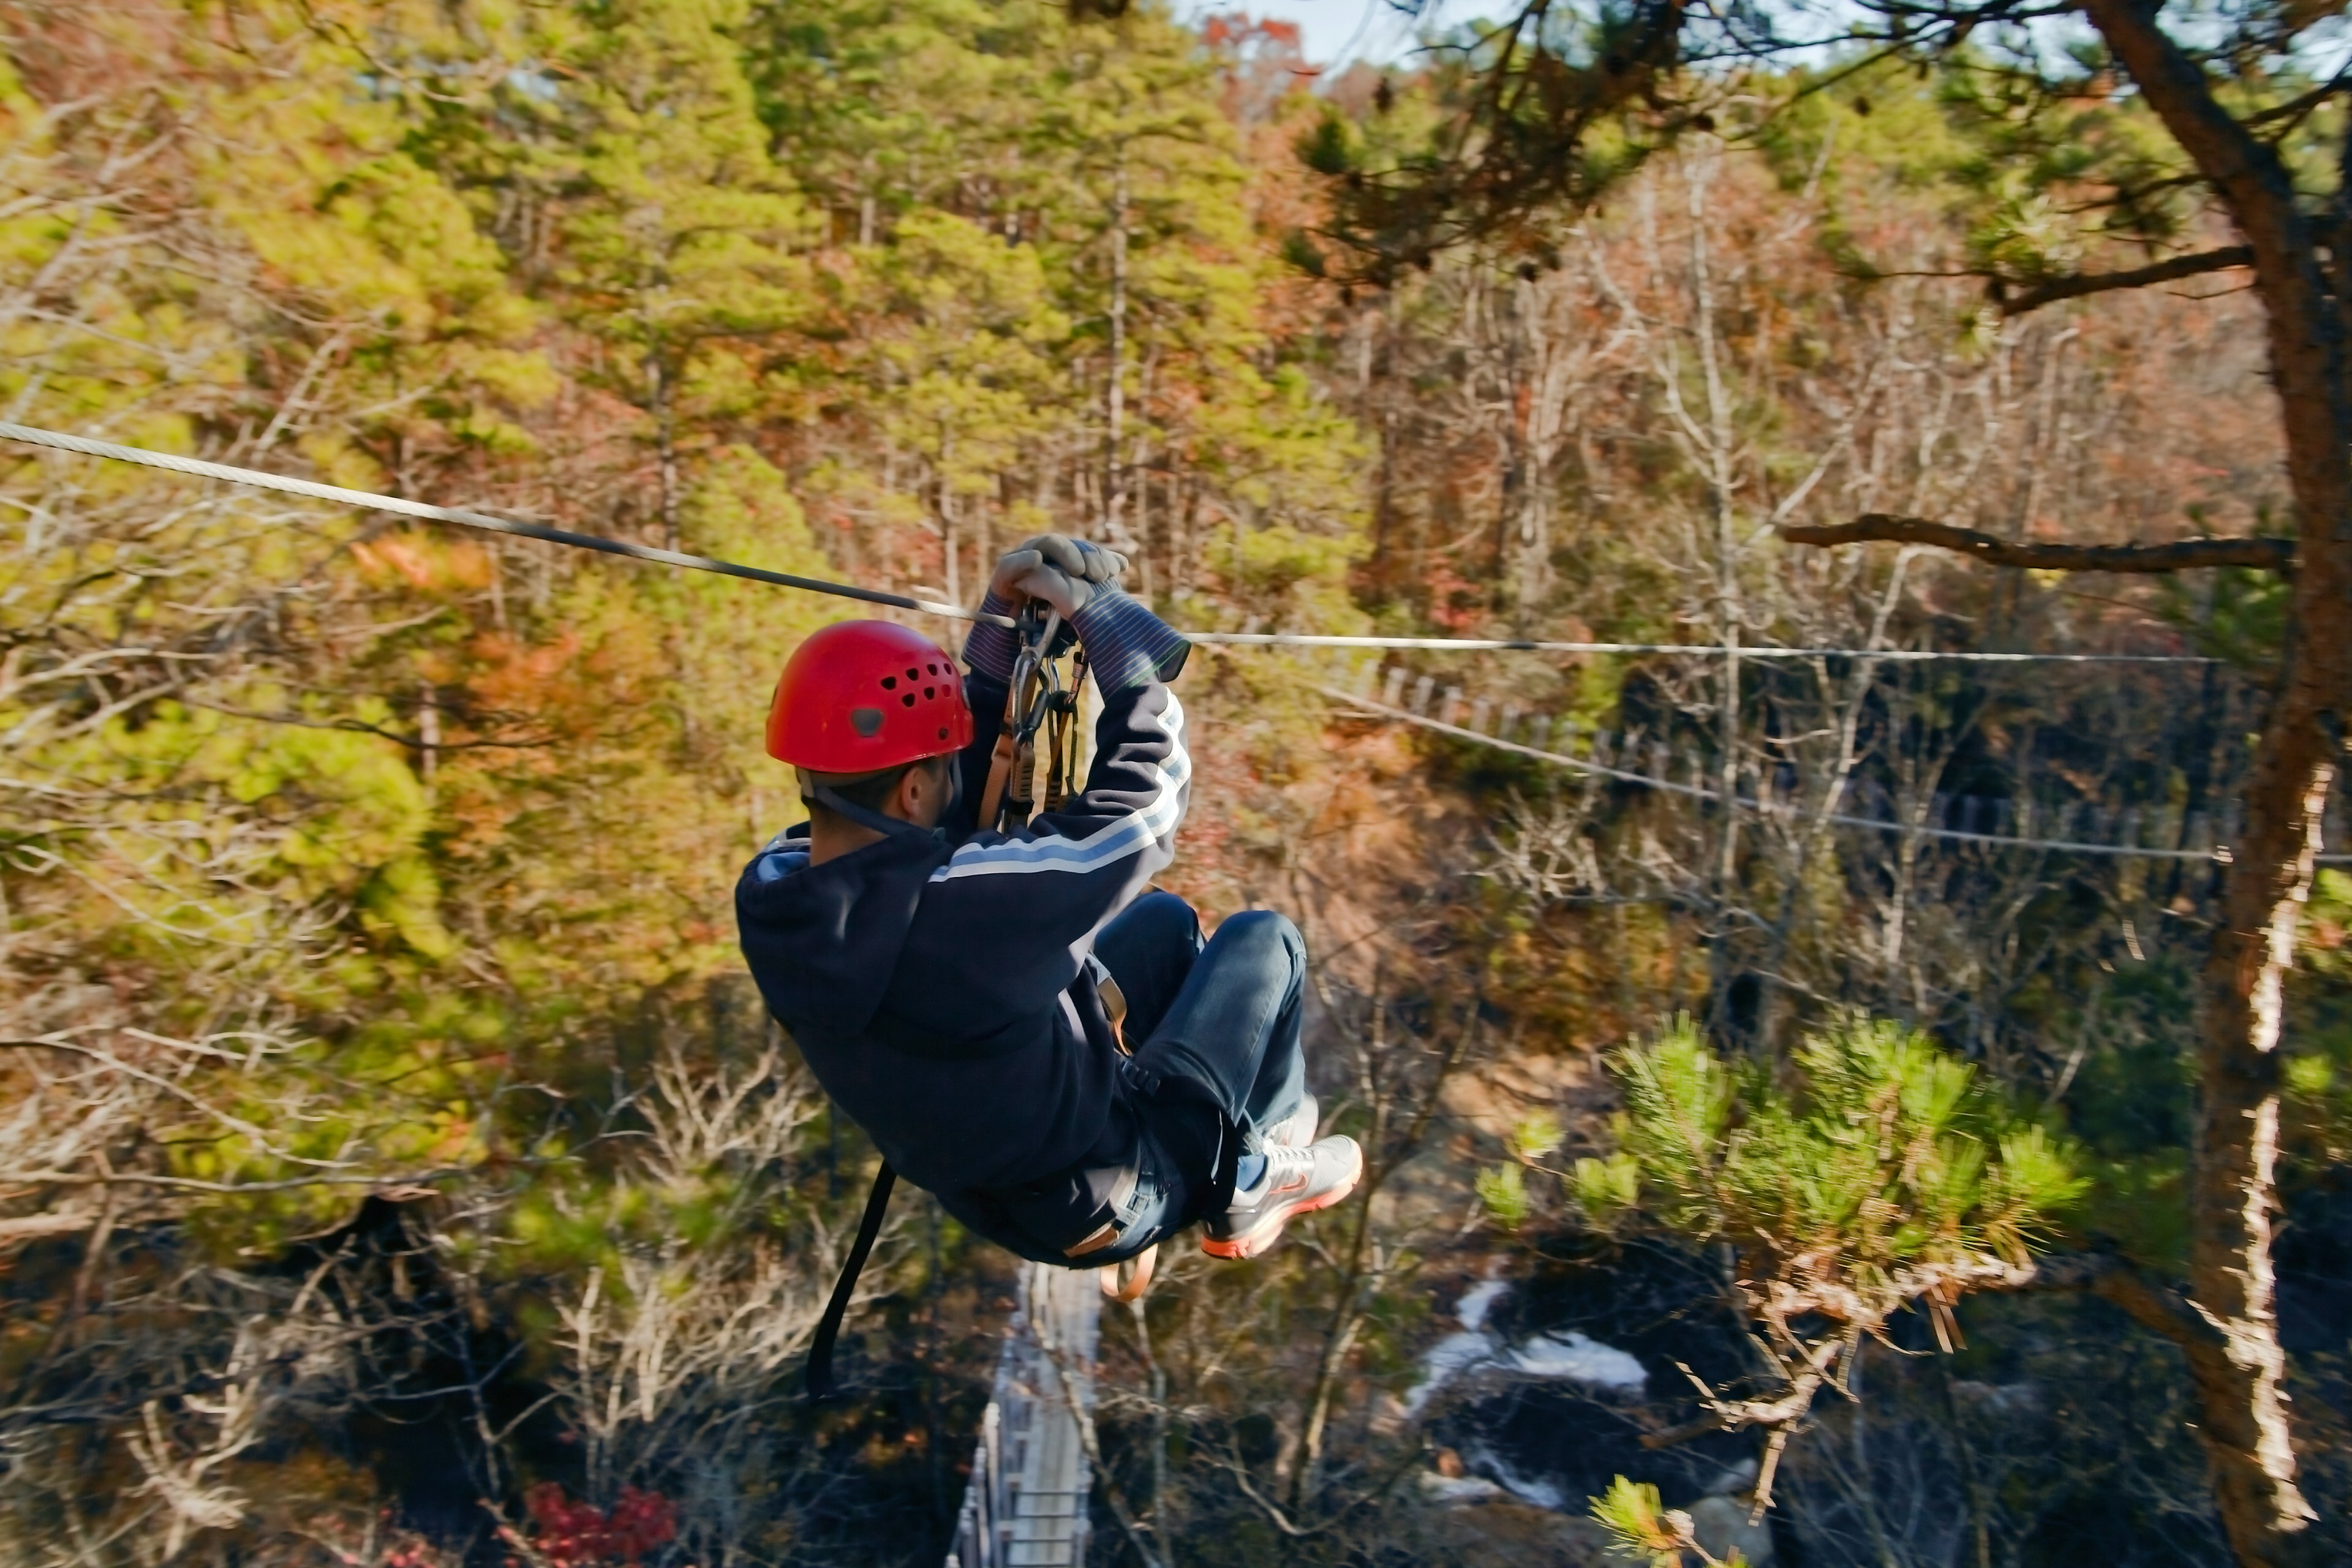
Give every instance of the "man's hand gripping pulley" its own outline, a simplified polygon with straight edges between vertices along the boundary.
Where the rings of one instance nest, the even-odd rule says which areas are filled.
[[[1057,534],[1035,536],[1001,559],[991,584],[992,592],[1017,604],[1019,649],[977,819],[981,827],[1008,834],[1027,826],[1037,808],[1035,791],[1036,737],[1041,728],[1047,733],[1048,757],[1044,809],[1057,810],[1073,790],[1078,762],[1073,733],[1079,689],[1085,680],[1085,652],[1076,643],[1070,623],[1103,584],[1115,583],[1129,563],[1120,553]],[[1066,683],[1056,661],[1066,648],[1071,656]]]

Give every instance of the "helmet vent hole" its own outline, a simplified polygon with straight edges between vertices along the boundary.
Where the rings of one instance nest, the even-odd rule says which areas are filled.
[[[939,728],[937,732],[939,740],[945,741],[950,738],[950,731],[943,726]]]
[[[919,679],[919,671],[913,668],[909,668],[905,671],[906,679],[911,682]]]
[[[898,678],[894,676],[886,676],[881,679],[880,685],[884,690],[894,690],[898,683]]]
[[[936,695],[936,688],[928,686],[923,689],[922,696],[927,700],[932,700]]]
[[[916,697],[911,691],[900,697],[902,703],[905,707],[911,708],[916,704]]]

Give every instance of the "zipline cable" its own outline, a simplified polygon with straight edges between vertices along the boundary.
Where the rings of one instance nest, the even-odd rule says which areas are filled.
[[[0,437],[33,445],[382,511],[870,603],[1013,628],[1012,617],[980,614],[957,605],[739,564],[725,561],[396,498],[54,432],[0,421]]]
[[[1713,805],[1721,799],[1719,790],[1682,783],[1512,741],[1396,707],[1338,687],[1317,686],[1318,693],[1370,717],[1415,725],[1453,738],[1519,754],[1540,762]],[[2168,849],[2085,841],[2044,839],[1975,832],[1832,812],[1820,819],[1827,824],[1951,842],[2072,855],[2175,861],[2229,862],[2227,846],[2206,849]],[[1754,815],[1794,817],[1808,815],[1792,805],[1760,802],[1750,797],[1734,796],[1735,810]],[[2321,864],[2352,864],[2352,855],[2317,856]]]
[[[971,622],[1013,628],[1013,619],[932,600],[811,578],[459,509],[454,509],[1,421],[0,437],[40,447],[394,514]],[[1461,652],[1496,651],[1574,654],[1668,654],[1721,658],[1728,651],[1719,645],[1507,639],[1358,637],[1317,634],[1182,632],[1186,640],[1205,646],[1317,647]],[[1737,650],[1742,659],[1853,658],[1892,662],[2049,663],[2182,665],[2219,662],[2206,656],[1754,647]]]
[[[1721,644],[1618,643],[1501,639],[1394,637],[1237,633],[1198,634],[1179,634],[1198,644],[1243,647],[1317,647],[1344,648],[1466,651],[1513,651],[1562,653],[1673,654],[1724,658],[1728,650]],[[2208,656],[2075,653],[1958,651],[1742,646],[1736,651],[1738,658],[1808,658],[1833,657],[1903,662],[1938,661],[2134,664],[2204,664],[2219,662]]]

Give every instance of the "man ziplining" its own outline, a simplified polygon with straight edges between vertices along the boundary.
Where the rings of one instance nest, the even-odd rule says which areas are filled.
[[[768,752],[794,766],[810,820],[771,841],[741,874],[736,897],[741,947],[764,998],[835,1102],[867,1131],[889,1167],[932,1193],[958,1221],[1027,1259],[1079,1268],[1149,1260],[1149,1248],[1198,1222],[1210,1255],[1245,1259],[1271,1247],[1292,1217],[1341,1202],[1360,1179],[1362,1152],[1345,1135],[1316,1139],[1318,1106],[1306,1089],[1300,1035],[1306,952],[1295,926],[1272,910],[1234,915],[1204,943],[1194,910],[1149,881],[1171,862],[1191,783],[1182,709],[1171,689],[1190,645],[1117,585],[1122,556],[1060,535],[1043,535],[1001,558],[982,608],[1001,617],[1035,599],[1076,633],[1102,700],[1085,789],[1009,833],[982,828],[977,817],[1021,647],[1016,633],[982,621],[966,639],[967,677],[923,635],[889,621],[839,622],[810,637],[785,665],[767,724]],[[1106,992],[1125,1002],[1120,1028]]]

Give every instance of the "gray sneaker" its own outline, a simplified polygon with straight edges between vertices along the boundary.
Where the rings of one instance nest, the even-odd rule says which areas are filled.
[[[1288,1117],[1266,1129],[1262,1135],[1265,1144],[1304,1148],[1313,1143],[1319,1123],[1319,1103],[1311,1092],[1304,1095],[1298,1106]]]
[[[1201,1247],[1211,1256],[1230,1259],[1253,1258],[1273,1247],[1292,1217],[1328,1208],[1344,1200],[1357,1186],[1363,1170],[1362,1152],[1353,1139],[1336,1134],[1303,1147],[1269,1142],[1264,1150],[1265,1167],[1255,1187],[1236,1191],[1226,1212],[1207,1223]]]

